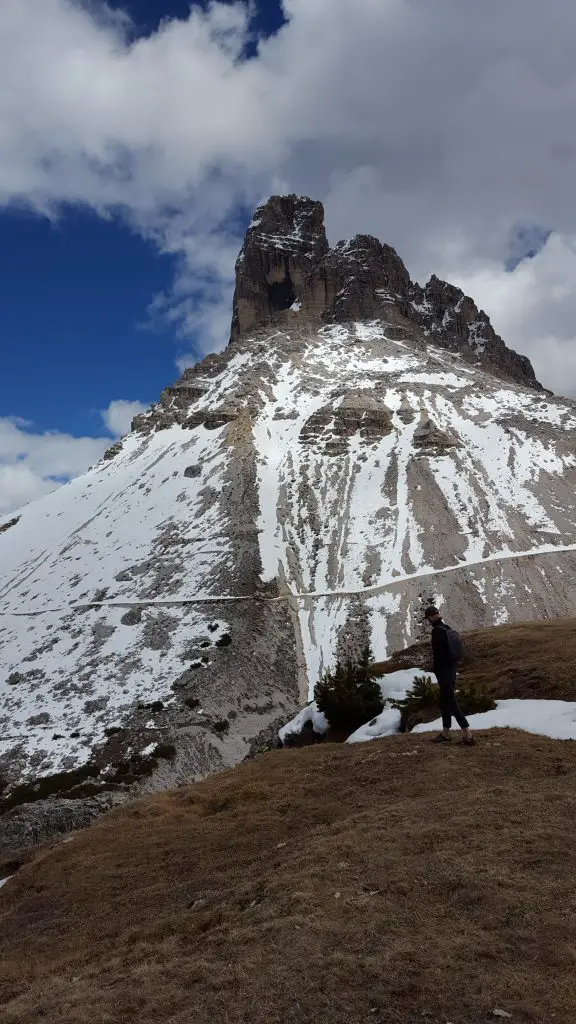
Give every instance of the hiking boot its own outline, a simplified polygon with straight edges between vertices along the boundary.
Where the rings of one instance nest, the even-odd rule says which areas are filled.
[[[457,745],[461,746],[472,747],[476,745],[476,740],[472,737],[468,738],[464,738],[458,741]]]
[[[431,740],[431,742],[436,744],[449,743],[451,742],[451,737],[447,737],[441,733]]]

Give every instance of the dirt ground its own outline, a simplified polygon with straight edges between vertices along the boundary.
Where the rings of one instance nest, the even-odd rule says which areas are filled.
[[[576,1008],[576,742],[557,742],[504,729],[480,734],[476,749],[434,747],[425,736],[399,736],[360,746],[331,745],[271,753],[207,781],[122,808],[25,864],[0,892],[0,1018],[4,1024],[205,1024],[336,1024],[418,1024],[477,1024],[497,1020],[495,1008],[511,1014],[512,1024],[573,1024]]]
[[[576,701],[576,617],[491,628],[464,633],[463,637],[465,653],[461,668],[462,675],[468,680],[479,684],[496,698],[557,699]],[[430,659],[430,644],[428,640],[396,654],[389,660],[377,666],[380,672],[385,673],[412,666],[428,666]]]

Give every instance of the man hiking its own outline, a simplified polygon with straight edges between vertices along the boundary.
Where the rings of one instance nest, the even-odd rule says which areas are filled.
[[[470,730],[468,722],[458,701],[455,690],[458,664],[462,656],[462,646],[460,636],[446,624],[435,606],[429,606],[425,611],[425,620],[433,627],[431,636],[433,659],[433,671],[436,676],[440,690],[440,700],[443,730],[432,742],[439,743],[451,742],[450,730],[453,716],[463,732],[463,737],[458,745],[469,746],[475,745],[475,741]]]

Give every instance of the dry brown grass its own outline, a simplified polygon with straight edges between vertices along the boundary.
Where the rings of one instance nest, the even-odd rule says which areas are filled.
[[[463,634],[465,654],[461,670],[466,679],[478,684],[496,698],[524,698],[576,700],[576,618],[513,625],[474,631]],[[425,666],[430,659],[430,641],[397,653],[388,661],[377,666],[380,672],[388,672],[414,665]]]
[[[373,1020],[393,1024],[482,1024],[497,1006],[513,1014],[512,1024],[573,1024],[576,1001],[576,846],[573,835],[576,806],[576,746],[508,731],[485,733],[474,750],[432,747],[424,736],[400,736],[356,747],[332,745],[270,754],[203,783],[122,808],[29,862],[0,893],[0,1018],[4,1024],[202,1024],[212,1020],[218,1024],[359,1024]]]

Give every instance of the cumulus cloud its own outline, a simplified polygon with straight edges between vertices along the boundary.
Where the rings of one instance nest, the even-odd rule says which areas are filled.
[[[64,482],[83,472],[100,458],[110,443],[110,438],[75,437],[59,432],[35,433],[32,424],[16,418],[0,418],[0,514],[6,513],[53,490]]]
[[[576,395],[576,237],[552,235],[538,254],[533,258],[522,262],[510,273],[503,272],[501,265],[495,262],[481,266],[465,275],[454,273],[455,283],[474,296],[478,304],[490,309],[494,322],[509,345],[519,351],[530,354],[538,377],[558,393],[571,396]]]
[[[274,38],[260,41],[255,58],[244,59],[251,30],[251,6],[217,2],[193,8],[186,19],[166,21],[149,37],[135,39],[128,18],[70,0],[1,0],[0,15],[0,203],[23,202],[52,213],[62,201],[86,203],[101,212],[120,207],[132,225],[156,242],[161,250],[181,253],[180,269],[172,291],[152,302],[153,315],[167,317],[181,333],[194,335],[201,350],[221,346],[227,335],[233,259],[240,239],[234,218],[239,211],[280,185],[325,200],[332,240],[361,230],[375,233],[398,249],[416,279],[434,272],[469,283],[502,335],[535,360],[545,381],[576,392],[576,370],[570,359],[574,313],[569,296],[556,297],[572,276],[576,213],[572,195],[576,160],[572,131],[576,102],[576,68],[572,57],[576,10],[572,0],[484,0],[355,0],[284,0],[287,23]],[[518,257],[518,240],[527,232],[541,242],[552,232],[541,254],[509,275],[505,267]],[[561,370],[564,357],[569,360],[570,381]]]
[[[56,431],[37,432],[31,422],[15,417],[0,418],[0,515],[11,511],[51,491],[84,472],[99,460],[111,443],[111,436],[91,437],[76,437],[68,433]],[[129,432],[132,418],[147,408],[142,402],[119,399],[111,401],[106,409],[101,412],[103,427],[114,437],[118,438]]]
[[[138,401],[133,401],[121,399],[111,401],[108,407],[101,413],[104,424],[114,437],[119,438],[130,432],[132,419],[140,413],[144,412],[147,406]]]

